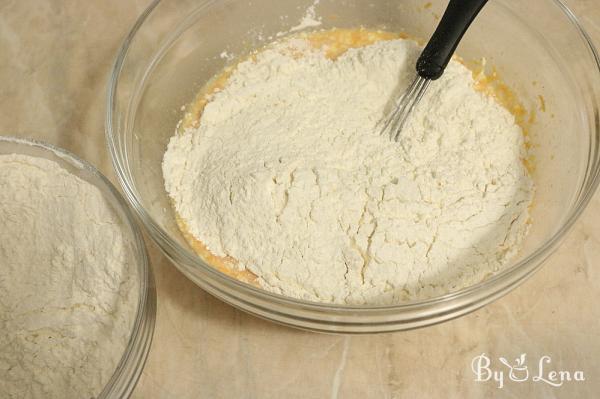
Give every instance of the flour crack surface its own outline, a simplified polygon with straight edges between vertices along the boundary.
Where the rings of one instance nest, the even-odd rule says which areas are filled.
[[[409,86],[420,47],[410,40],[388,40],[348,50],[333,61],[324,50],[313,49],[308,40],[296,38],[276,44],[237,65],[223,89],[214,94],[203,111],[198,125],[172,136],[162,163],[166,189],[188,231],[216,256],[234,258],[238,267],[256,274],[258,283],[267,290],[306,300],[356,304],[388,304],[410,299],[430,297],[472,284],[508,263],[519,247],[528,229],[528,209],[533,193],[533,185],[522,160],[526,156],[522,132],[506,109],[475,89],[471,71],[453,60],[442,78],[433,83],[395,144],[379,134],[377,125],[394,93]]]

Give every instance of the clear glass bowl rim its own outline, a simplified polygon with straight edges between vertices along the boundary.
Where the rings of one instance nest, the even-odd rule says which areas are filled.
[[[12,136],[0,136],[0,142],[34,147],[53,154],[78,169],[83,169],[91,174],[94,180],[90,183],[97,187],[104,186],[116,201],[120,210],[125,216],[127,225],[131,229],[137,266],[140,273],[140,293],[137,304],[136,315],[126,347],[111,377],[105,385],[97,399],[126,398],[130,396],[138,381],[147,359],[153,336],[156,316],[156,296],[154,279],[142,234],[128,205],[121,195],[110,181],[91,164],[66,150],[43,141]]]
[[[536,271],[544,260],[552,253],[583,211],[593,196],[600,181],[600,159],[591,160],[594,164],[586,180],[576,205],[560,228],[548,239],[528,256],[517,263],[477,284],[444,295],[422,300],[414,300],[392,305],[352,305],[311,302],[272,293],[239,281],[220,272],[204,262],[194,253],[171,238],[167,233],[144,208],[127,172],[127,167],[120,155],[117,142],[118,129],[114,121],[116,98],[121,71],[126,60],[130,46],[136,34],[148,18],[163,0],[154,0],[139,17],[118,51],[108,83],[105,126],[105,136],[113,164],[126,197],[163,252],[173,261],[173,255],[164,246],[168,246],[178,258],[208,274],[218,282],[252,296],[279,304],[318,313],[334,313],[340,316],[347,314],[377,315],[386,312],[403,313],[468,298],[479,292],[491,297],[498,292],[506,293]],[[560,0],[547,0],[560,9],[569,22],[576,28],[582,41],[589,51],[595,64],[595,72],[596,78],[600,77],[600,57],[591,39],[570,9]],[[595,91],[594,100],[594,110],[595,114],[593,136],[600,141],[600,124],[598,114],[598,105],[600,101]],[[514,282],[510,279],[528,265],[532,267],[521,280]],[[188,272],[175,261],[174,265],[189,277]],[[198,7],[209,5],[214,1],[206,0],[199,3]],[[164,48],[155,53],[164,52]],[[291,318],[302,318],[295,315]],[[318,321],[308,317],[312,321]]]

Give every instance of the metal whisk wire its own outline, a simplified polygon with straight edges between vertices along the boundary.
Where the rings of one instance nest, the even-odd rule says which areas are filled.
[[[413,81],[392,110],[386,117],[381,133],[389,136],[392,141],[398,141],[401,132],[407,122],[408,118],[416,106],[422,98],[431,80],[418,75]]]
[[[385,117],[380,124],[382,126],[381,133],[389,136],[391,140],[398,141],[400,133],[405,126],[410,115],[423,96],[430,82],[441,77],[458,44],[471,23],[488,0],[449,0],[447,7],[435,31],[419,57],[416,64],[417,77],[398,100],[395,107]]]

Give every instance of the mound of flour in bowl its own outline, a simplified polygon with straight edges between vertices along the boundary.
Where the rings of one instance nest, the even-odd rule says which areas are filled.
[[[534,189],[522,159],[526,156],[522,131],[509,111],[475,89],[471,71],[453,60],[440,80],[433,82],[396,144],[379,134],[377,125],[395,91],[404,89],[414,77],[414,64],[420,48],[411,40],[390,40],[348,50],[335,60],[302,39],[294,39],[272,46],[236,66],[225,87],[213,95],[203,111],[199,124],[171,137],[162,166],[166,189],[187,230],[216,256],[236,259],[235,267],[252,271],[263,289],[297,298],[322,302],[360,304],[389,304],[441,294],[476,283],[504,266],[518,250],[528,228],[528,209]]]
[[[22,155],[0,155],[0,398],[29,398],[60,399],[97,397],[112,376],[127,344],[135,316],[138,294],[136,274],[128,238],[123,231],[121,220],[97,188],[67,171],[54,162],[45,159]]]

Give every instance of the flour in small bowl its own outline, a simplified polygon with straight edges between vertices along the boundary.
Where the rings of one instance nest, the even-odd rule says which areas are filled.
[[[0,397],[9,399],[26,398],[60,399],[97,397],[112,376],[127,344],[135,316],[138,294],[136,271],[131,249],[132,244],[124,232],[121,220],[97,188],[64,169],[55,162],[40,158],[16,154],[0,156]]]
[[[224,87],[211,96],[196,126],[190,126],[171,137],[163,162],[164,184],[185,231],[230,267],[251,272],[262,289],[310,301],[353,304],[392,304],[407,300],[432,297],[472,285],[504,267],[515,256],[527,232],[533,185],[523,160],[526,156],[523,132],[510,113],[491,98],[476,90],[471,71],[461,64],[452,60],[442,78],[433,82],[396,143],[379,134],[379,123],[396,91],[405,89],[414,77],[414,65],[421,48],[411,40],[384,40],[346,51],[333,60],[324,48],[314,48],[307,39],[294,38],[269,47],[236,66]]]

